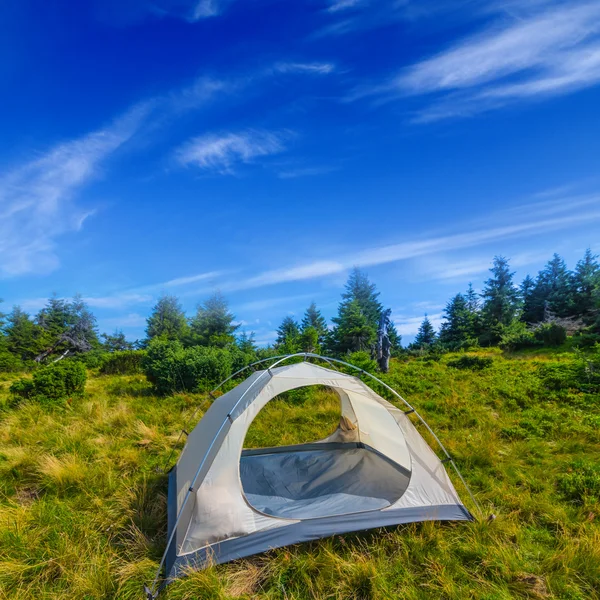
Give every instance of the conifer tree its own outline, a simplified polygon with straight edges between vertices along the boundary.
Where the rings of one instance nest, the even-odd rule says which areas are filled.
[[[493,276],[486,281],[482,295],[484,302],[482,311],[484,331],[484,343],[494,343],[499,340],[502,327],[510,324],[515,317],[518,306],[518,292],[513,283],[514,273],[510,271],[508,260],[501,256],[495,256],[493,262],[493,266],[490,270]]]
[[[134,349],[136,343],[129,342],[122,330],[116,329],[113,334],[108,334],[104,333],[100,336],[105,340],[102,344],[105,350],[109,352],[126,351]]]
[[[370,349],[376,340],[380,317],[384,308],[378,299],[379,295],[374,284],[370,282],[366,274],[359,269],[355,267],[350,273],[338,310],[338,315],[332,319],[334,326],[329,343],[334,353],[342,354],[359,350]],[[392,324],[390,342],[394,338],[395,345],[399,347],[399,337]],[[344,319],[351,319],[351,323],[344,323]],[[352,336],[348,334],[354,332]]]
[[[473,341],[473,325],[470,311],[469,311],[466,298],[462,294],[458,294],[449,301],[444,310],[444,315],[445,321],[442,325],[439,336],[439,341],[454,348]]]
[[[235,317],[229,310],[228,304],[221,292],[216,292],[197,307],[197,313],[190,321],[190,328],[189,345],[195,345],[225,347],[235,343],[235,333],[240,325],[234,323]]]
[[[258,349],[256,345],[254,332],[250,332],[248,335],[244,330],[240,335],[237,340],[237,345],[241,351],[250,354],[256,354]]]
[[[436,333],[434,328],[432,324],[426,315],[420,326],[412,346],[419,349],[425,349],[431,346],[436,340]]]
[[[541,300],[543,303],[543,311],[548,310],[553,314],[559,317],[566,317],[573,314],[573,295],[572,278],[563,259],[559,255],[555,253],[553,257],[539,274],[536,283],[536,296],[538,300],[538,307]],[[545,316],[545,312],[542,312],[542,320]]]
[[[295,319],[290,316],[285,316],[277,331],[277,336],[275,344],[278,349],[283,353],[292,354],[300,351],[300,336],[301,334],[299,325]]]
[[[575,316],[586,316],[596,307],[595,292],[600,286],[600,267],[597,261],[597,256],[592,254],[589,247],[585,252],[584,256],[577,264],[573,275],[574,309]]]
[[[15,306],[7,318],[7,323],[5,327],[7,349],[21,360],[25,361],[34,359],[37,355],[41,347],[40,339],[42,332],[40,327],[30,319],[29,315],[18,306]]]
[[[188,327],[185,315],[181,306],[178,300],[175,296],[163,295],[158,300],[147,320],[147,324],[146,333],[148,340],[158,337],[163,337],[170,340],[182,340],[187,333]]]
[[[534,279],[528,274],[520,285],[520,291],[521,313],[520,320],[525,323],[533,323],[537,322],[537,314],[535,290],[536,285]]]
[[[317,342],[319,345],[323,344],[327,336],[328,332],[327,322],[318,309],[314,301],[313,301],[306,310],[301,323],[302,332],[306,332],[307,328],[312,327],[317,333]]]
[[[340,305],[338,317],[334,319],[336,326],[334,333],[335,349],[340,354],[370,349],[376,337],[376,331],[365,314],[358,300],[353,300],[344,302]]]

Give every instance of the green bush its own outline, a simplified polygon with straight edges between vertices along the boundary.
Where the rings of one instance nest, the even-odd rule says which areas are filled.
[[[50,403],[59,402],[74,396],[80,395],[84,392],[87,376],[86,367],[79,361],[65,360],[41,368],[34,372],[32,379],[19,379],[11,385],[10,392],[15,396]]]
[[[484,357],[464,355],[463,356],[448,361],[446,366],[457,369],[466,369],[476,371],[482,370],[490,367],[493,363],[493,359],[489,357]]]
[[[558,478],[558,489],[565,498],[577,504],[582,504],[588,499],[593,502],[600,500],[600,465],[596,462],[587,462],[581,459],[572,463],[568,471]]]
[[[378,366],[376,361],[371,358],[369,353],[365,351],[360,351],[349,354],[345,359],[345,361],[369,373],[374,373],[378,370]],[[356,374],[356,371],[352,370],[352,374]]]
[[[535,328],[534,332],[534,336],[536,340],[545,346],[560,346],[567,340],[567,333],[565,328],[555,323],[544,323]]]
[[[142,364],[147,351],[141,350],[127,350],[112,352],[104,356],[99,369],[100,373],[106,375],[129,375],[142,372]]]
[[[541,345],[540,341],[536,339],[534,333],[527,329],[526,324],[519,321],[514,321],[508,326],[503,328],[500,340],[499,345],[503,350],[514,351],[539,346]]]
[[[12,373],[17,372],[23,370],[23,365],[19,358],[10,352],[6,350],[0,350],[0,373]]]
[[[216,385],[231,374],[232,360],[229,351],[225,349],[198,346],[185,349],[180,342],[161,339],[155,339],[149,345],[146,356],[143,360],[143,369],[148,379],[153,385],[158,393],[165,395],[181,391],[205,391]]]

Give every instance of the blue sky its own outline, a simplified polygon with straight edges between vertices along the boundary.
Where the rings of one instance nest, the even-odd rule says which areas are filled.
[[[95,312],[103,332],[121,328],[132,338],[142,337],[147,314],[161,292],[176,294],[189,312],[215,288],[226,294],[239,321],[263,343],[272,342],[277,325],[286,314],[300,315],[313,298],[328,318],[334,315],[349,267],[362,266],[377,285],[406,342],[410,340],[425,312],[438,324],[445,301],[472,282],[480,290],[494,254],[509,256],[518,277],[537,272],[556,250],[573,266],[587,246],[600,252],[600,2],[527,0],[433,1],[308,0],[296,3],[273,0],[91,0],[83,3],[8,0],[0,20],[0,76],[4,84],[0,107],[0,298],[35,313],[53,291],[65,298],[81,292]]]

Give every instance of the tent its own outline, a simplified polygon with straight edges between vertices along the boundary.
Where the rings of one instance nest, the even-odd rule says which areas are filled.
[[[303,362],[278,366],[281,361],[264,370],[257,371],[236,387],[215,400],[188,438],[177,464],[169,473],[168,496],[168,541],[164,559],[168,581],[178,577],[188,568],[199,568],[240,558],[273,548],[347,532],[425,520],[473,520],[472,515],[464,506],[446,472],[443,463],[424,440],[408,417],[415,409],[402,410],[385,400],[357,377],[309,362],[306,354]],[[326,386],[336,392],[340,401],[340,421],[336,431],[324,439],[307,444],[246,450],[242,448],[248,428],[260,410],[277,395],[289,390],[312,385]]]

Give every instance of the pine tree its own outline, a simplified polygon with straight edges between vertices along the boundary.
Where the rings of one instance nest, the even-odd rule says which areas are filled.
[[[573,294],[574,314],[578,316],[586,316],[596,308],[595,296],[595,292],[600,286],[600,267],[597,261],[597,256],[592,254],[591,250],[588,248],[585,253],[583,258],[577,263],[573,277]]]
[[[482,311],[483,323],[485,329],[483,342],[488,343],[496,343],[500,338],[502,326],[507,326],[514,320],[518,306],[518,292],[513,283],[514,273],[510,271],[508,260],[500,256],[495,256],[493,262],[493,266],[490,270],[493,276],[486,281],[482,295],[484,302]]]
[[[536,304],[537,304],[535,292],[536,285],[535,282],[531,276],[527,275],[521,284],[520,289],[521,313],[520,320],[525,323],[531,324],[537,322],[537,309]]]
[[[412,346],[419,349],[425,349],[431,346],[436,340],[436,333],[434,328],[432,324],[426,315],[420,326]]]
[[[572,277],[566,266],[565,262],[559,255],[555,253],[552,259],[548,262],[543,270],[539,273],[535,288],[539,287],[537,294],[539,298],[543,297],[544,303],[544,308],[559,317],[566,317],[573,314],[573,298]]]
[[[318,344],[320,345],[324,343],[328,333],[328,328],[326,320],[318,309],[314,301],[313,301],[306,310],[301,323],[302,332],[306,332],[307,328],[312,327],[317,333]]]
[[[6,342],[8,350],[23,361],[32,360],[36,357],[40,349],[42,331],[40,327],[30,319],[29,315],[16,305],[7,318],[7,324],[5,328],[7,338]]]
[[[461,294],[457,294],[448,303],[444,311],[444,315],[445,321],[442,325],[439,336],[439,341],[451,347],[459,347],[473,341],[473,335],[471,314],[469,310],[466,298]]]
[[[290,316],[285,316],[277,331],[277,336],[275,344],[279,351],[286,354],[292,354],[300,351],[300,336],[301,334],[299,325],[295,319]]]
[[[370,349],[376,337],[376,331],[365,315],[359,302],[356,298],[355,300],[343,302],[340,306],[338,317],[333,320],[337,323],[334,331],[335,349],[340,354]]]
[[[135,346],[135,343],[128,342],[122,330],[116,329],[113,334],[102,334],[101,337],[105,340],[102,344],[105,350],[109,352],[124,351],[133,350]]]
[[[239,328],[239,324],[234,323],[235,317],[229,310],[228,303],[224,297],[220,292],[216,292],[211,296],[202,304],[198,306],[196,315],[190,321],[190,345],[195,345],[225,347],[235,343],[235,332]]]
[[[300,347],[302,351],[316,354],[320,354],[319,334],[315,327],[311,326],[308,326],[302,329],[299,341]]]
[[[178,300],[175,296],[164,295],[160,297],[147,320],[147,324],[146,333],[148,340],[161,336],[171,340],[179,340],[183,339],[187,332],[188,328],[186,318],[182,308]]]
[[[332,319],[334,326],[331,336],[330,344],[335,353],[342,354],[355,351],[369,349],[375,342],[379,325],[379,321],[383,308],[378,299],[379,294],[376,290],[376,286],[370,282],[366,274],[356,267],[351,271],[342,296],[342,301],[338,308],[338,315]],[[360,336],[349,336],[348,332],[353,330],[356,332],[360,330]],[[352,318],[352,323],[344,323],[344,319]]]
[[[478,313],[480,309],[479,295],[475,291],[473,287],[471,282],[469,282],[467,291],[465,295],[465,299],[468,310],[472,313]]]
[[[256,354],[258,349],[256,345],[254,332],[250,332],[248,335],[244,330],[240,335],[237,340],[237,345],[240,350],[245,353],[250,354]]]

